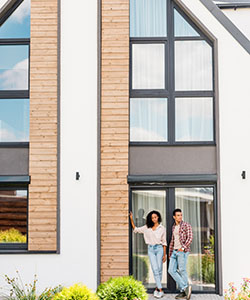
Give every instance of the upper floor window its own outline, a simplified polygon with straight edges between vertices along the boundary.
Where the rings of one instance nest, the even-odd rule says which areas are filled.
[[[214,132],[214,95],[213,72],[213,44],[202,32],[180,9],[172,0],[130,0],[130,142],[160,143],[169,144],[214,144],[215,139]]]
[[[30,31],[30,0],[12,0],[8,1],[4,0],[0,0],[0,86],[0,143],[23,143],[27,143],[29,140],[29,65]]]

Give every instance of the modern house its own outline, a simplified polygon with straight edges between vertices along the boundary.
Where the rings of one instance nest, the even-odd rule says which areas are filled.
[[[192,224],[194,236],[188,267],[189,277],[195,292],[222,294],[230,281],[238,282],[244,277],[250,277],[250,241],[248,237],[249,202],[250,144],[248,137],[250,130],[250,1],[174,0],[103,0],[99,1],[33,0],[0,0],[0,256],[1,274],[15,275],[15,269],[20,271],[23,281],[28,282],[37,273],[40,286],[67,285],[80,281],[93,288],[110,277],[131,274],[142,281],[150,293],[154,287],[144,242],[141,236],[134,236],[129,225],[128,211],[133,210],[136,226],[144,225],[147,213],[154,208],[161,212],[169,241],[173,222],[172,212],[177,206],[183,210],[184,219]],[[167,272],[167,262],[164,267],[163,285],[166,292],[175,290],[175,284]],[[14,227],[16,240],[4,238]]]

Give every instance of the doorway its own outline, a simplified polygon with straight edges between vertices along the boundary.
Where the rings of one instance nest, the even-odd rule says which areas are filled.
[[[180,208],[183,213],[183,220],[191,224],[193,232],[193,240],[187,266],[189,280],[192,285],[193,291],[202,292],[217,292],[216,275],[217,264],[216,245],[216,228],[215,224],[216,206],[216,185],[184,185],[175,185],[177,186],[146,187],[130,187],[130,208],[133,212],[135,225],[139,227],[146,224],[146,216],[152,210],[157,210],[161,213],[162,219],[162,223],[166,228],[168,246],[171,238],[173,221],[172,213],[175,208]],[[149,293],[154,291],[155,283],[149,260],[147,253],[147,247],[141,234],[134,234],[130,226],[130,273],[138,280],[142,281]],[[167,271],[169,259],[163,266],[163,273],[162,284],[165,292],[173,292],[177,288],[173,280]]]

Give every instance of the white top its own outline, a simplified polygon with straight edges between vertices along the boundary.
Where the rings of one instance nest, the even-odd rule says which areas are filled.
[[[146,244],[153,245],[160,244],[166,246],[167,246],[166,237],[166,230],[164,226],[160,224],[154,231],[152,228],[148,228],[147,225],[145,225],[141,227],[135,227],[134,232],[135,233],[140,233],[144,234],[144,239]]]
[[[178,249],[182,248],[182,246],[180,242],[179,232],[180,228],[180,225],[176,225],[173,233],[174,235],[174,249]]]

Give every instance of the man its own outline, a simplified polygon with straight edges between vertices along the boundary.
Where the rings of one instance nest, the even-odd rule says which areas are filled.
[[[189,300],[191,296],[191,286],[188,282],[188,277],[186,269],[187,261],[190,250],[190,246],[192,242],[193,237],[192,228],[190,224],[183,221],[182,217],[182,213],[181,209],[175,209],[173,212],[173,217],[175,221],[172,228],[172,234],[171,241],[169,247],[169,258],[170,260],[168,272],[176,282],[180,290],[180,294],[179,294],[174,298],[178,299],[185,298]]]

